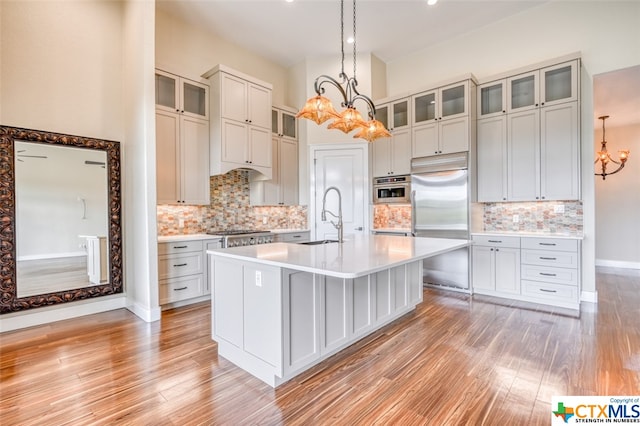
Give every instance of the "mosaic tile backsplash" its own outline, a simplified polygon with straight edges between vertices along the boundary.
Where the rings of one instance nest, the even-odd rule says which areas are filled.
[[[581,235],[583,231],[583,210],[582,203],[578,201],[558,201],[554,202],[534,202],[512,203],[484,203],[484,231],[536,232],[547,233],[557,233],[575,235]],[[555,212],[556,206],[564,206],[564,213]],[[519,223],[513,223],[513,215],[519,215]]]
[[[171,235],[204,233],[209,230],[224,229],[307,229],[307,206],[251,206],[249,180],[247,171],[235,170],[224,175],[212,176],[210,180],[211,192],[211,206],[157,205],[157,217],[158,235],[164,236]]]
[[[407,205],[394,205],[380,204],[378,205],[374,205],[373,212],[373,229],[411,229],[411,206]]]

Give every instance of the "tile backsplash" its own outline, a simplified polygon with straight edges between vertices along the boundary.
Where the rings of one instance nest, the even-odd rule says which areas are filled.
[[[581,235],[583,231],[583,207],[580,201],[549,201],[543,202],[501,203],[487,203],[483,205],[484,213],[483,227],[485,231],[543,232]],[[518,222],[514,224],[514,215],[518,215]]]
[[[169,235],[204,233],[209,230],[220,229],[307,229],[307,206],[251,206],[248,171],[234,170],[226,174],[210,177],[211,197],[211,204],[207,206],[173,205],[157,205],[157,213],[158,235],[164,236]]]
[[[373,229],[411,229],[411,205],[406,205],[377,204],[373,206]]]

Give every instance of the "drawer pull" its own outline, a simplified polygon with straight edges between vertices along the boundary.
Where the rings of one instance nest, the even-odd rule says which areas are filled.
[[[301,235],[295,235],[293,236],[291,237],[293,238],[301,238]]]
[[[542,289],[541,287],[540,291],[545,292],[551,293],[555,293],[557,292],[556,290]]]
[[[186,286],[184,287],[183,287],[172,289],[175,291],[179,291],[188,289],[188,287]]]
[[[539,259],[544,260],[557,260],[557,258],[553,257],[539,257]]]
[[[187,266],[187,263],[184,263],[180,264],[174,264],[173,267],[180,267]]]
[[[173,246],[174,249],[183,249],[189,247],[185,245],[183,246]]]
[[[540,272],[539,274],[543,276],[555,277],[556,275],[557,274],[551,273],[546,273]]]
[[[488,240],[488,242],[493,243],[502,243],[502,241],[500,240]]]
[[[539,245],[548,246],[556,246],[556,243],[546,243],[540,242]]]

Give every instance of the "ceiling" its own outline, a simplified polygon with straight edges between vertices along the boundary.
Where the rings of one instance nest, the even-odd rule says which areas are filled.
[[[289,2],[280,0],[157,0],[156,4],[159,9],[195,25],[205,27],[218,36],[241,46],[285,67],[299,63],[306,57],[320,56],[340,53],[340,2],[336,0],[296,0]],[[385,62],[389,62],[411,53],[474,30],[548,2],[549,0],[439,0],[435,6],[428,6],[426,0],[359,0],[357,4],[356,40],[358,52],[370,52]],[[352,34],[352,1],[345,0],[345,38]],[[349,56],[353,48],[349,45],[344,47]]]

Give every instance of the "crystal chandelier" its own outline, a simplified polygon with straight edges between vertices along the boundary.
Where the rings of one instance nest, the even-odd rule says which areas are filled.
[[[596,176],[601,176],[604,181],[607,175],[611,175],[617,173],[624,167],[630,152],[629,150],[623,150],[619,151],[619,161],[614,160],[611,156],[606,147],[605,130],[605,120],[610,117],[606,115],[597,117],[602,120],[602,135],[601,150],[597,152],[597,157],[593,164],[597,164],[599,160],[601,164],[601,173],[595,173]],[[611,172],[606,172],[606,167],[609,162],[619,165],[618,168]]]
[[[353,138],[363,138],[370,142],[382,137],[390,137],[391,135],[381,122],[375,119],[376,109],[371,99],[357,91],[356,66],[356,1],[353,0],[353,77],[348,77],[344,70],[344,0],[341,0],[341,71],[339,75],[340,82],[330,76],[324,75],[317,77],[314,83],[315,96],[307,100],[304,106],[295,117],[308,119],[320,124],[332,119],[335,120],[328,125],[328,129],[337,129],[347,133],[356,129],[360,130]],[[326,92],[323,86],[327,83],[337,88],[343,99],[341,106],[346,109],[340,113],[336,111],[328,98],[321,96]],[[354,102],[358,100],[362,101],[368,106],[368,120],[364,120],[359,112],[355,109]]]

